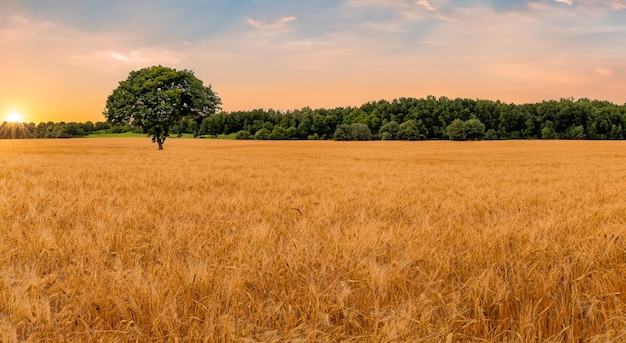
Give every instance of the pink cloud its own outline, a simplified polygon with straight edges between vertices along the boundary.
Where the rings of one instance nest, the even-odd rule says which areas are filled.
[[[622,1],[616,0],[618,1],[613,1],[610,3],[610,7],[615,10],[622,10],[626,9],[626,3],[625,5]]]
[[[435,9],[429,2],[428,0],[417,0],[416,2],[417,4],[422,6],[426,9],[430,11],[434,11]]]
[[[612,74],[612,70],[607,68],[600,67],[596,67],[595,70],[599,75],[604,76],[609,76]]]
[[[296,21],[298,17],[292,16],[284,17],[280,18],[273,22],[268,23],[250,18],[247,20],[248,24],[257,29],[263,31],[275,29],[282,27],[289,22]]]

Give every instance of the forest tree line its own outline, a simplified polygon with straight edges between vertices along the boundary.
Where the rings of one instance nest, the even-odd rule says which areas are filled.
[[[440,97],[429,96],[425,98],[404,98],[369,102],[357,107],[340,107],[329,109],[312,109],[308,107],[299,110],[283,111],[264,109],[244,111],[220,112],[197,121],[186,119],[180,121],[170,130],[177,135],[191,134],[195,137],[215,137],[219,135],[231,135],[238,139],[311,140],[317,139],[328,140],[421,140],[444,139],[462,140],[535,139],[624,139],[626,126],[626,105],[617,105],[607,101],[590,100],[585,98],[577,100],[571,98],[523,104],[509,104],[498,101]],[[96,132],[126,132],[134,130],[128,126],[116,126],[104,121],[79,123],[51,122],[35,124],[0,123],[0,138],[67,138],[84,136]]]

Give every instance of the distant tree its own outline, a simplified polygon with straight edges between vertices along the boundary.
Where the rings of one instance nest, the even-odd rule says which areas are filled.
[[[399,125],[399,130],[397,134],[397,138],[403,140],[410,140],[412,141],[424,139],[426,137],[427,129],[421,121],[417,121],[412,119],[406,121]]]
[[[371,140],[372,138],[372,134],[367,124],[361,123],[354,123],[350,125],[352,131],[351,136],[353,140],[364,141]]]
[[[73,136],[68,132],[66,122],[61,122],[53,125],[51,133],[46,137],[49,138],[70,138]]]
[[[193,137],[195,137],[199,136],[200,124],[198,121],[192,120],[190,120],[187,127],[188,131],[188,133],[192,133],[193,135]]]
[[[274,124],[271,123],[273,122],[267,121],[263,123],[262,128],[263,128],[271,132],[274,128]]]
[[[111,123],[99,121],[95,123],[94,131],[100,131],[107,130],[111,128]]]
[[[33,138],[45,138],[46,133],[47,129],[47,124],[43,122],[40,122],[36,127],[33,133]]]
[[[274,129],[269,136],[269,139],[274,140],[282,140],[287,139],[287,129],[279,125],[277,126],[275,126]]]
[[[381,134],[379,134],[379,138],[382,140],[393,140],[394,138],[394,136],[389,132],[384,132]]]
[[[544,139],[557,139],[558,135],[554,128],[553,122],[548,120],[544,123],[542,128],[541,131],[541,138]]]
[[[236,135],[236,139],[241,140],[247,140],[252,138],[251,133],[247,130],[239,130]]]
[[[0,123],[0,139],[20,139],[31,138],[34,130],[34,123],[32,127],[28,127],[30,126],[20,122],[7,122],[5,121]]]
[[[460,141],[465,140],[467,139],[465,127],[465,122],[460,119],[456,119],[452,121],[452,122],[447,128],[448,137],[452,140]]]
[[[269,139],[271,132],[271,131],[266,128],[261,128],[255,133],[254,138],[256,140],[265,140]]]
[[[623,128],[621,124],[616,125],[614,124],[613,123],[610,133],[610,139],[622,139],[624,138],[623,133]]]
[[[200,125],[199,134],[202,135],[207,135],[216,136],[224,132],[224,128],[220,120],[223,117],[219,115],[212,115],[203,119]]]
[[[307,113],[307,116],[303,117],[299,124],[298,123],[297,131],[298,137],[302,139],[306,139],[311,131],[312,123],[312,119],[310,113]]]
[[[394,122],[393,120],[388,122],[381,126],[379,130],[379,134],[382,140],[393,140],[397,138],[397,136],[399,129],[399,125],[395,120]]]
[[[172,126],[185,117],[199,121],[220,109],[221,101],[217,94],[212,91],[210,86],[204,86],[202,81],[195,77],[191,70],[178,70],[158,65],[131,72],[126,80],[120,82],[118,86],[107,99],[106,107],[103,114],[110,123],[126,123],[151,135],[152,141],[158,143],[158,149],[162,150],[165,139],[169,136]]]
[[[93,122],[89,121],[80,124],[83,131],[87,134],[92,133],[94,130],[95,126]]]
[[[316,133],[320,136],[327,134],[328,128],[328,127],[325,121],[325,116],[324,116],[320,114],[314,114],[312,118],[311,130],[315,133]]]
[[[488,140],[495,140],[499,139],[499,137],[494,129],[490,129],[486,131],[484,138]]]
[[[293,140],[298,139],[298,132],[296,128],[292,126],[285,130],[285,138]]]
[[[564,139],[580,140],[585,139],[584,126],[580,125],[575,126],[573,125],[568,128],[563,136]]]
[[[458,140],[456,141],[467,140],[479,140],[485,137],[485,126],[479,119],[474,117],[464,121],[460,119],[455,119],[447,128],[448,137],[452,140]]]
[[[85,132],[80,124],[73,122],[72,122],[65,124],[65,126],[63,129],[67,136],[72,137],[82,136],[86,135],[86,132]]]
[[[337,127],[337,128],[333,136],[333,139],[339,141],[347,141],[352,140],[352,129],[350,125],[346,124],[342,124]]]
[[[464,122],[466,138],[472,140],[479,140],[483,138],[485,134],[485,126],[479,119],[475,118],[471,118]]]

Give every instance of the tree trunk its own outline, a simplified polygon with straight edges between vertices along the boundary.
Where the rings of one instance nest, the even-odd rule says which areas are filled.
[[[152,137],[152,141],[157,143],[158,145],[158,150],[163,150],[163,144],[167,137],[167,135],[166,134],[162,134],[161,135],[160,130],[158,130],[159,132],[154,133]]]
[[[156,137],[155,141],[157,142],[158,146],[158,150],[163,150],[164,137],[156,136],[155,139]]]

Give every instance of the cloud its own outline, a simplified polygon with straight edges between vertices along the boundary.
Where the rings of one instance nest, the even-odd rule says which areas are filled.
[[[610,6],[613,10],[622,10],[626,9],[626,3],[625,5],[622,1],[616,0],[618,1],[611,1]]]
[[[448,15],[446,9],[439,9],[432,5],[432,0],[349,0],[345,3],[350,7],[366,10],[359,16],[370,18],[380,21],[385,19],[394,25],[412,25],[417,22],[427,22],[430,18],[434,18],[444,22],[457,22],[456,19]],[[402,20],[407,19],[409,22]],[[400,32],[400,30],[395,31]]]
[[[562,3],[572,6],[570,5],[573,5],[573,0],[554,0],[555,2]]]
[[[428,0],[417,0],[416,2],[417,4],[422,6],[429,11],[434,11],[435,9],[429,2]]]
[[[273,22],[268,23],[258,20],[251,18],[247,19],[248,24],[257,29],[263,31],[271,30],[280,28],[290,22],[298,20],[296,16],[289,16],[280,18]]]
[[[600,67],[596,67],[595,70],[600,76],[609,76],[612,74],[612,70],[607,68]]]
[[[363,7],[372,6],[389,7],[393,7],[402,6],[406,5],[406,2],[402,0],[347,0],[347,4],[352,7]]]
[[[403,11],[415,9],[415,5],[419,5],[429,11],[434,11],[435,9],[428,0],[416,0],[412,1],[402,0],[349,0],[347,3],[349,6],[358,8],[361,7],[368,7],[370,6],[394,9],[398,11]]]
[[[141,66],[157,64],[164,64],[168,65],[177,64],[183,58],[183,54],[178,52],[165,49],[144,49],[142,50],[134,50],[127,52],[123,52],[112,50],[103,50],[95,52],[92,56],[96,58],[96,60],[114,61],[133,66]]]

